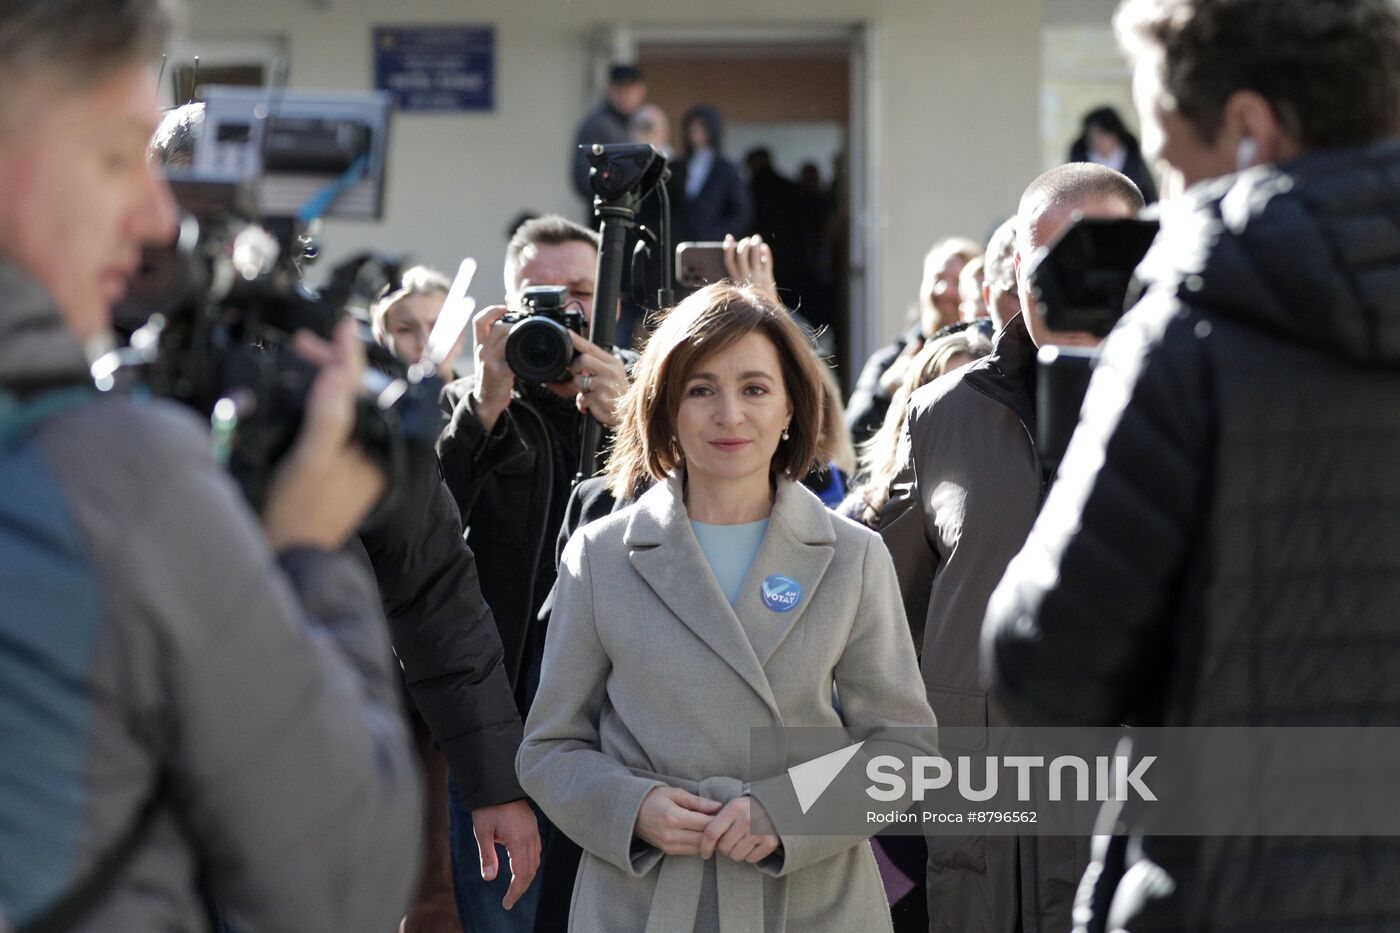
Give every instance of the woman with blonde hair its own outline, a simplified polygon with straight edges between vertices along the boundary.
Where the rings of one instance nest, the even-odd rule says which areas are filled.
[[[419,362],[426,349],[428,339],[442,310],[452,283],[444,274],[425,266],[415,266],[404,271],[397,287],[380,296],[371,308],[371,329],[376,342],[388,349],[398,360],[409,365]],[[465,327],[439,372],[446,382],[455,378],[454,367],[465,340]]]
[[[859,482],[838,509],[839,513],[872,528],[876,527],[880,511],[889,497],[890,487],[898,468],[897,445],[904,426],[908,401],[918,388],[962,366],[988,355],[992,348],[990,320],[985,318],[985,323],[974,322],[960,330],[931,341],[916,355],[894,395],[881,427],[873,437],[861,446],[857,475]]]
[[[799,328],[777,303],[757,290],[723,283],[703,288],[677,306],[657,327],[634,371],[609,469],[615,497],[624,498],[646,488],[633,505],[579,529],[564,551],[539,688],[517,761],[521,783],[534,800],[584,851],[573,893],[572,930],[753,933],[889,931],[889,914],[874,860],[862,839],[792,833],[774,782],[748,782],[751,727],[933,727],[889,555],[877,535],[830,512],[798,481],[820,458],[823,393],[819,365]]]

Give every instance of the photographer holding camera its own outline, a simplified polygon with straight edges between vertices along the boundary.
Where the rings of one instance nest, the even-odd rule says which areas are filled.
[[[487,307],[473,317],[477,376],[470,378],[471,412],[487,434],[493,434],[496,424],[513,402],[529,399],[550,403],[548,397],[575,401],[578,411],[592,416],[608,429],[618,423],[612,407],[628,384],[621,356],[594,346],[577,330],[571,340],[578,357],[570,362],[568,378],[560,381],[519,381],[506,355],[510,326],[495,326],[509,315],[520,314],[519,302],[526,288],[540,286],[565,288],[565,301],[557,307],[578,311],[584,328],[591,322],[598,247],[597,234],[555,215],[530,220],[518,228],[507,249],[506,268],[507,304]],[[465,388],[469,380],[461,380],[453,385]],[[460,406],[454,406],[454,421]]]
[[[453,406],[451,421],[438,443],[445,480],[459,507],[480,571],[483,592],[493,612],[506,655],[506,670],[522,715],[527,712],[537,686],[545,633],[536,619],[555,580],[554,547],[579,461],[579,434],[585,418],[594,418],[608,431],[617,423],[612,406],[628,385],[623,351],[608,352],[594,345],[579,333],[591,321],[598,252],[598,235],[561,217],[547,216],[523,223],[508,245],[504,271],[507,304],[484,308],[473,318],[475,374],[447,385],[444,399]],[[471,864],[474,848],[460,801],[453,797],[453,838],[460,909],[477,930],[530,930],[539,896],[539,881],[507,916],[500,911],[497,883],[482,882],[460,867]],[[541,821],[542,837],[550,831]]]
[[[109,343],[110,309],[146,245],[173,233],[174,201],[144,156],[157,116],[153,59],[167,43],[171,11],[159,0],[9,0],[0,9],[0,232],[0,550],[0,879],[0,906],[15,925],[101,930],[205,928],[200,884],[247,929],[384,930],[398,922],[417,868],[420,794],[373,581],[340,549],[378,498],[384,479],[366,457],[348,444],[363,355],[347,327],[329,344],[302,335],[297,348],[321,369],[309,398],[303,429],[273,484],[260,529],[231,480],[211,461],[209,436],[182,408],[159,401],[97,396],[87,363]]]
[[[448,767],[456,776],[461,801],[470,811],[476,837],[500,841],[510,855],[511,886],[504,901],[512,904],[531,884],[538,859],[539,839],[534,816],[515,779],[512,761],[520,740],[521,726],[504,670],[503,653],[490,611],[482,596],[473,557],[463,541],[461,520],[443,482],[435,451],[420,449],[429,431],[434,444],[438,430],[414,426],[411,452],[405,431],[399,467],[391,469],[392,496],[347,546],[374,571],[391,642],[410,701],[408,711],[423,776],[425,852],[422,878],[401,928],[402,933],[460,928],[453,893],[448,831]],[[421,362],[452,283],[436,271],[420,266],[393,273],[369,314],[372,337],[404,367]],[[205,103],[197,102],[167,111],[151,144],[150,157],[165,166],[190,165],[205,121]],[[420,418],[438,417],[437,393],[433,392]],[[483,858],[479,871],[491,878],[501,867],[495,860]],[[449,373],[461,337],[437,369]],[[387,376],[400,371],[381,356],[374,364]]]

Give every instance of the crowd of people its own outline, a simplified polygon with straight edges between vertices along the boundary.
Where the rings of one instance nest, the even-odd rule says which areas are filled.
[[[214,457],[208,428],[184,408],[141,392],[95,391],[90,363],[111,346],[112,310],[144,247],[171,239],[178,214],[160,167],[187,159],[200,122],[197,105],[160,119],[150,65],[170,40],[166,0],[14,0],[0,12],[0,502],[0,932],[55,930],[764,933],[791,931],[1387,930],[1400,923],[1392,837],[1162,837],[1128,825],[1130,843],[1107,860],[1086,835],[856,837],[803,833],[773,783],[749,780],[750,729],[769,727],[1208,726],[1395,725],[1400,705],[1389,653],[1400,649],[1392,599],[1400,579],[1400,423],[1400,11],[1388,0],[1122,0],[1114,23],[1133,70],[1142,143],[1110,109],[1091,112],[1070,160],[1004,193],[1009,217],[985,242],[944,236],[926,251],[914,321],[868,360],[846,399],[809,323],[785,303],[784,268],[821,285],[821,250],[801,239],[825,218],[752,152],[747,183],[723,154],[721,121],[711,107],[686,112],[672,180],[679,238],[723,241],[727,279],[699,288],[638,327],[635,349],[600,346],[574,331],[569,366],[550,382],[523,379],[507,351],[510,320],[532,288],[554,287],[585,322],[627,308],[594,306],[600,242],[593,226],[548,213],[512,227],[497,301],[476,311],[448,360],[471,347],[468,373],[446,368],[436,452],[402,472],[382,509],[387,476],[352,438],[367,349],[347,318],[329,340],[298,333],[294,347],[316,374],[297,430],[256,513]],[[1136,274],[1139,299],[1107,336],[1048,328],[1033,281],[1037,262],[1078,221],[1139,217],[1157,197],[1150,159],[1179,179],[1158,209],[1162,231]],[[420,364],[453,285],[441,272],[414,266],[388,285],[369,308],[367,333],[404,366]],[[1037,353],[1047,347],[1095,348],[1098,358],[1075,435],[1056,469],[1040,451]],[[667,142],[670,130],[634,66],[618,66],[579,142]],[[582,425],[604,432],[606,467],[578,482]]]

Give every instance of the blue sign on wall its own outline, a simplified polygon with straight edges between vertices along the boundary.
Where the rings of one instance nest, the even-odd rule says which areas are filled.
[[[426,27],[379,27],[374,30],[375,88],[391,93],[398,111],[478,111],[494,109],[495,29],[490,26],[430,26]]]

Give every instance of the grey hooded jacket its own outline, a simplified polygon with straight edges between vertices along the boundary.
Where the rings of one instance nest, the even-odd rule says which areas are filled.
[[[210,460],[208,436],[186,410],[162,402],[102,397],[53,415],[0,453],[0,715],[0,907],[19,926],[39,915],[85,876],[132,824],[157,785],[166,787],[142,843],[118,875],[113,893],[84,920],[83,931],[181,931],[207,928],[197,886],[202,883],[242,929],[261,931],[383,931],[397,925],[416,875],[421,814],[419,787],[402,718],[377,592],[353,558],[306,548],[273,555],[231,481]],[[90,382],[84,357],[46,294],[12,266],[0,261],[0,388],[11,396]],[[25,570],[31,562],[61,569],[47,578]]]

